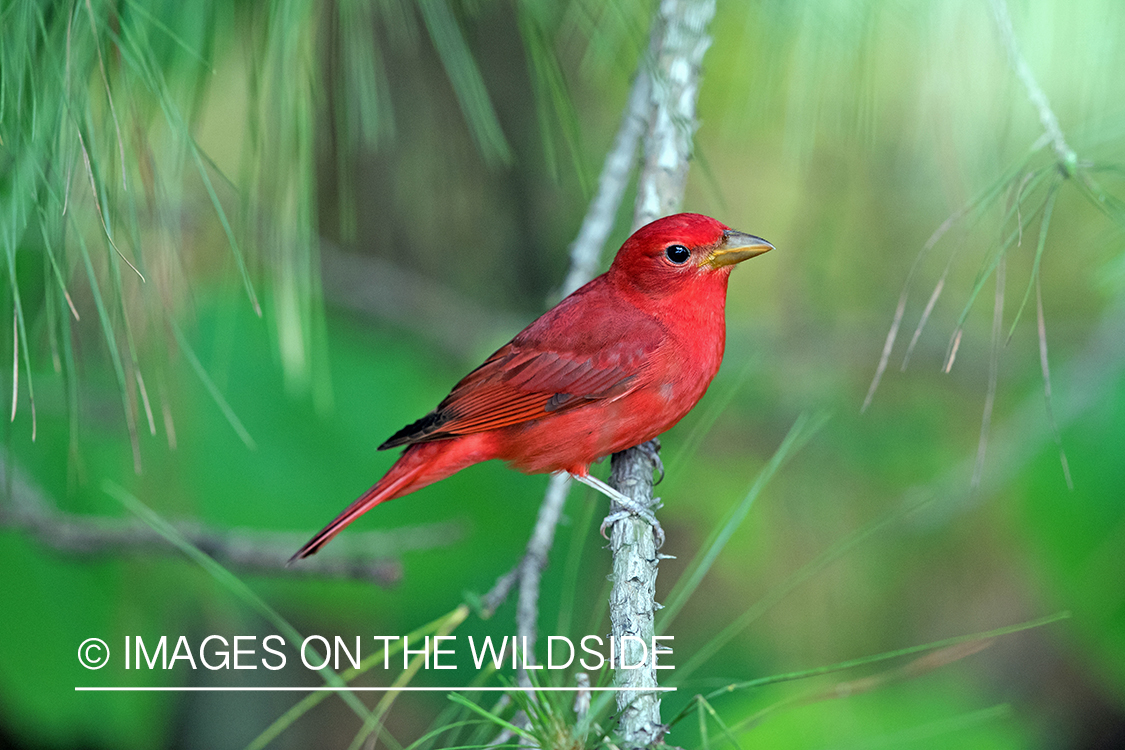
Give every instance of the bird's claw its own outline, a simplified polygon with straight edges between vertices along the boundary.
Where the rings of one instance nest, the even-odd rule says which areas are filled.
[[[650,506],[646,507],[635,503],[622,507],[626,508],[611,513],[604,518],[600,527],[600,532],[603,538],[610,539],[607,530],[619,521],[634,516],[639,518],[649,524],[652,530],[655,548],[660,549],[665,541],[665,531],[651,510],[663,507],[660,498],[654,498]]]
[[[604,538],[609,538],[606,530],[618,521],[631,516],[636,516],[649,523],[653,530],[654,540],[658,549],[663,545],[665,538],[663,530],[652,511],[663,507],[660,498],[654,498],[646,503],[639,502],[593,476],[571,474],[573,479],[594,488],[611,499],[611,508],[615,507],[613,503],[619,508],[604,519],[600,527],[600,532]],[[656,445],[644,444],[645,449],[654,452],[650,455],[655,456],[655,452],[659,447],[659,442],[655,441]]]
[[[616,523],[632,515],[629,511],[617,511],[606,516],[601,523],[600,528],[600,533],[605,539],[609,539],[608,529],[612,527]]]

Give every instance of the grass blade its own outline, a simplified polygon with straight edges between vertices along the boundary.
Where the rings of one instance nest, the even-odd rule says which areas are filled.
[[[828,418],[826,414],[810,415],[804,412],[797,419],[767,464],[759,473],[742,501],[729,512],[724,522],[714,531],[703,549],[689,565],[686,573],[674,586],[661,613],[660,622],[656,629],[657,634],[664,633],[694,593],[737,528],[744,521],[756,499],[769,481],[786,460],[797,451],[824,425]]]
[[[1005,636],[1055,623],[1072,617],[1069,612],[1064,611],[1025,622],[971,634],[963,635],[843,661],[819,667],[768,676],[730,684],[707,693],[703,698],[711,700],[722,695],[781,683],[806,679],[923,653],[955,648],[968,644],[994,640]],[[691,708],[684,708],[669,724],[674,724],[689,715]]]
[[[301,648],[303,639],[300,633],[293,626],[240,579],[189,541],[171,524],[129,492],[113,482],[106,480],[103,484],[103,490],[162,536],[181,550],[245,605],[259,613],[262,617],[275,626],[294,647]],[[366,720],[370,715],[366,708],[354,693],[345,691],[339,693],[342,699],[361,719]],[[318,670],[325,680],[326,684],[335,687],[346,687],[345,681],[331,667],[325,666]]]
[[[349,750],[360,750],[367,738],[376,732],[384,733],[383,720],[393,704],[402,692],[390,691],[385,694],[369,716],[349,747]],[[462,623],[471,610],[466,606],[461,606],[439,624],[434,637],[447,636]],[[392,687],[402,687],[409,683],[428,660],[428,653],[419,653],[411,660],[408,667],[392,682]]]
[[[246,446],[252,450],[256,449],[256,443],[238,417],[203,366],[184,336],[179,326],[175,321],[169,320],[168,325],[181,350],[204,386],[224,416]]]
[[[739,616],[696,652],[686,664],[677,667],[673,682],[679,684],[746,628],[806,581],[874,535],[898,520],[929,504],[929,499],[911,505],[899,507],[846,537],[804,565],[750,606]]]
[[[1009,329],[1007,340],[1010,341],[1028,301],[1033,286],[1038,286],[1040,266],[1053,210],[1061,180],[1055,180],[1050,186],[1044,204],[1042,217],[1040,221],[1040,231],[1031,273],[1026,290]]]
[[[963,635],[840,662],[822,667],[766,677],[734,684],[708,694],[709,699],[723,693],[802,679],[845,670],[931,651],[935,651],[957,647],[970,643],[989,641],[1020,632],[1041,627],[1071,618],[1070,611],[1063,611],[1024,622],[971,634]]]
[[[483,717],[496,726],[533,743],[533,746],[538,746],[538,739],[526,730],[479,706],[457,693],[450,693],[448,697],[452,701]]]
[[[325,691],[308,695],[279,717],[247,746],[246,750],[262,750],[295,721],[332,694]],[[469,615],[469,608],[463,603],[447,614],[416,629],[407,635],[407,639],[418,639],[435,632],[450,622],[450,631],[461,623]],[[392,644],[380,650],[363,660],[359,669],[350,668],[340,673],[341,679],[350,682],[394,654],[399,653],[403,647],[403,641],[396,641]]]

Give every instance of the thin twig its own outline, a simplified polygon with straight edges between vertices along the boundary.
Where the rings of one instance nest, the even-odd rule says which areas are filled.
[[[0,527],[21,529],[45,545],[65,554],[90,556],[108,554],[117,555],[125,551],[177,553],[178,548],[143,522],[132,519],[66,513],[56,509],[42,490],[16,468],[9,477],[10,461],[0,455],[0,486],[10,489],[11,495],[0,508]],[[408,550],[446,546],[458,540],[459,532],[455,524],[435,524],[397,529],[392,532],[370,532],[356,535],[349,543],[352,550],[380,549],[388,553],[381,559],[374,560],[357,555],[320,555],[301,567],[300,574],[311,577],[358,579],[386,586],[396,583],[402,576],[401,563],[392,556]],[[247,529],[217,529],[194,523],[178,523],[176,527],[193,545],[225,565],[251,572],[293,575],[293,570],[286,566],[290,551],[303,538],[296,532],[265,532]]]
[[[489,619],[506,600],[510,592],[520,575],[522,565],[518,564],[498,578],[491,590],[481,597],[482,618]]]
[[[661,0],[650,41],[649,55],[651,83],[652,109],[644,146],[644,161],[638,181],[634,220],[634,229],[677,210],[682,203],[696,125],[696,104],[701,78],[701,62],[711,42],[707,31],[715,12],[715,0]],[[655,587],[659,557],[655,547],[653,526],[636,515],[627,515],[613,524],[610,547],[613,555],[614,582],[610,597],[611,630],[619,645],[625,636],[632,636],[651,646],[654,633]],[[661,721],[659,692],[618,692],[619,730],[626,747],[647,747],[661,742],[667,728]],[[657,447],[638,446],[613,456],[610,484],[641,506],[652,506],[653,471],[658,467]],[[615,670],[616,687],[657,688],[656,655],[651,653],[640,668]],[[638,663],[637,642],[630,639],[628,651],[624,645],[618,654],[630,664]],[[611,516],[620,513],[624,508],[611,501]]]
[[[1006,0],[991,0],[991,8],[1000,36],[1008,55],[1010,64],[1025,89],[1029,99],[1037,111],[1041,124],[1058,160],[1060,166],[1069,177],[1077,165],[1077,154],[1067,143],[1063,134],[1057,117],[1025,58],[1019,48],[1013,27]]]
[[[599,177],[597,189],[570,250],[571,267],[561,289],[563,296],[568,295],[593,278],[597,271],[602,250],[611,231],[624,193],[636,164],[637,147],[648,122],[648,114],[651,109],[651,81],[648,74],[642,67],[635,76],[629,94],[624,115]]]
[[[611,231],[630,177],[636,165],[637,146],[648,122],[648,113],[651,108],[650,79],[642,67],[635,77],[611,151],[607,154],[598,182],[598,186],[575,240],[570,249],[571,265],[562,287],[563,294],[569,294],[593,278],[598,268],[602,251]],[[512,588],[519,582],[520,597],[517,607],[517,632],[527,636],[527,658],[533,659],[536,629],[539,583],[568,492],[569,482],[566,477],[556,476],[551,479],[539,512],[539,517],[523,558],[513,569],[499,578],[494,586],[482,599],[482,610],[489,617],[506,599]],[[527,676],[521,668],[519,677],[522,685]]]
[[[556,474],[551,477],[545,497],[541,505],[535,527],[527,546],[526,552],[518,568],[519,590],[516,615],[517,635],[525,650],[518,675],[519,685],[530,688],[531,684],[523,664],[535,664],[534,647],[537,635],[538,603],[542,570],[545,568],[556,530],[568,492],[570,480],[567,474]]]

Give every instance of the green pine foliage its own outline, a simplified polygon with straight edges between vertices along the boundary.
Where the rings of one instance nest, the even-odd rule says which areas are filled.
[[[512,600],[486,620],[476,604],[523,552],[545,481],[486,464],[366,515],[320,555],[388,583],[238,567],[198,541],[197,531],[289,553],[390,465],[374,446],[433,407],[459,377],[541,311],[565,275],[566,256],[647,46],[653,1],[281,0],[253,4],[154,0],[0,0],[0,332],[6,430],[0,524],[0,742],[51,747],[385,747],[617,747],[613,696],[499,694],[517,679],[510,667],[433,672],[394,645],[366,652],[363,665],[278,671],[125,670],[119,648],[126,636],[283,635],[289,645],[308,634],[500,637],[514,633]],[[1125,506],[1120,501],[1125,392],[1122,301],[1125,277],[1125,7],[1115,0],[1009,3],[1014,41],[1044,100],[1035,97],[994,17],[998,2],[762,2],[719,3],[703,74],[695,158],[685,206],[768,238],[778,249],[731,277],[726,363],[706,399],[664,439],[666,554],[658,581],[657,631],[676,638],[662,706],[671,745],[687,747],[1090,747],[1125,720]],[[539,639],[607,633],[608,556],[599,546],[602,499],[573,490],[540,594]],[[340,691],[290,694],[73,693],[77,684],[170,687],[327,685]],[[93,635],[111,644],[111,665],[89,672],[74,662],[75,647]],[[363,693],[356,688],[454,685],[461,693]],[[574,687],[580,668],[532,675],[540,686]],[[1045,135],[1044,102],[1068,147]],[[612,682],[604,668],[585,675],[594,687]],[[621,211],[613,242],[624,240],[628,210]],[[82,546],[87,531],[116,542]]]

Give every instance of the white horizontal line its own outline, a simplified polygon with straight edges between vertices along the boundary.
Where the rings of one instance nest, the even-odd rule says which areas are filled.
[[[218,686],[212,687],[190,686],[179,687],[171,686],[79,686],[74,689],[79,692],[518,692],[668,692],[677,691],[675,687],[503,687],[496,686],[478,687],[451,686],[441,687],[408,686],[402,687],[344,687],[326,686],[312,687],[290,686],[266,686],[262,687],[238,686]]]

